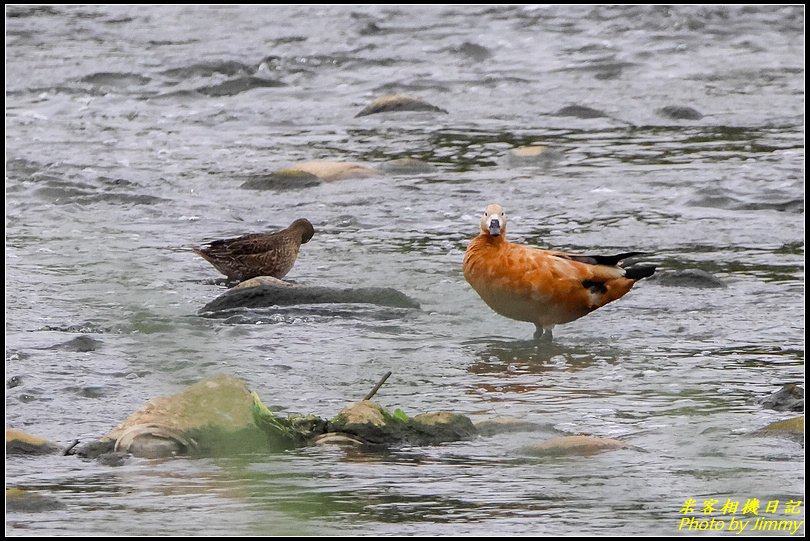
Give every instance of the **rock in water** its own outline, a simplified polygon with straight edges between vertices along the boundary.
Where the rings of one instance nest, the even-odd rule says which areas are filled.
[[[781,389],[767,397],[761,401],[763,406],[777,411],[785,411],[804,412],[804,392],[803,388],[794,383],[784,385]]]
[[[555,455],[590,455],[610,450],[624,448],[628,446],[618,439],[598,437],[590,435],[576,435],[574,436],[567,436],[557,437],[523,448],[526,453],[538,456]]]
[[[242,381],[230,376],[218,375],[196,383],[177,395],[153,399],[102,438],[102,442],[115,441],[115,450],[149,458],[154,458],[189,452],[216,445],[220,437],[230,434],[230,438],[235,438],[234,434],[238,433],[247,440],[251,431],[256,439],[260,434],[253,421],[252,414],[253,399],[250,392]]]
[[[42,438],[28,434],[22,431],[11,428],[6,428],[6,455],[16,454],[29,455],[39,455],[55,453],[62,449],[58,445]]]
[[[699,120],[703,118],[702,114],[696,110],[690,107],[680,106],[666,106],[656,111],[662,116],[674,120]]]
[[[307,161],[295,163],[281,170],[275,172],[275,174],[290,174],[303,173],[312,175],[324,182],[329,182],[354,178],[364,178],[381,176],[380,172],[357,163],[351,162],[321,161]]]
[[[373,114],[391,112],[414,111],[430,111],[443,113],[447,114],[447,111],[416,98],[400,95],[388,95],[375,100],[358,113],[355,117],[367,116]]]
[[[419,309],[419,303],[402,293],[394,289],[369,287],[370,288],[343,289],[309,286],[293,286],[260,285],[256,287],[236,288],[230,290],[207,304],[201,309],[200,313],[221,311],[237,308],[253,308],[307,304],[357,303],[391,307]]]
[[[710,288],[727,288],[726,284],[710,273],[699,269],[682,269],[684,270],[665,271],[658,273],[650,278],[649,282],[654,282],[662,286],[675,287]]]
[[[608,117],[608,115],[602,111],[590,107],[579,105],[569,105],[558,110],[555,114],[558,116],[568,116],[583,119],[590,119]]]

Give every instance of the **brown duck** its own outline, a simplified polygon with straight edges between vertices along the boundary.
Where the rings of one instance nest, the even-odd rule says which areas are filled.
[[[229,279],[242,281],[259,276],[270,276],[281,279],[292,269],[298,255],[301,244],[309,241],[315,233],[311,223],[305,219],[297,219],[286,229],[273,233],[254,233],[235,238],[214,241],[205,248],[192,247],[193,251],[205,259]]]

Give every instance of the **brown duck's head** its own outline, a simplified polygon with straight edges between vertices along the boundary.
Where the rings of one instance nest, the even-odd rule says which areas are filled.
[[[300,232],[301,236],[301,243],[307,243],[313,236],[315,231],[311,223],[306,219],[303,218],[295,220],[290,226],[289,229],[294,230]]]
[[[498,204],[489,204],[486,208],[480,222],[481,233],[492,237],[505,236],[506,230],[507,219],[502,207]]]

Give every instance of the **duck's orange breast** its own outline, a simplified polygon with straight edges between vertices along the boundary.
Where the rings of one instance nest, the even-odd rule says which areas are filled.
[[[502,236],[494,237],[482,234],[472,240],[465,255],[463,267],[465,278],[487,304],[499,314],[517,320],[531,322],[544,327],[570,322],[624,295],[632,287],[634,280],[624,278],[624,271],[618,267],[588,264],[564,258],[564,253],[537,249],[508,243]]]

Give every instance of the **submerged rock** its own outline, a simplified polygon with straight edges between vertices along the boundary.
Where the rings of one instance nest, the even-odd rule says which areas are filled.
[[[517,417],[505,416],[500,416],[475,423],[475,427],[479,435],[484,436],[490,436],[505,433],[529,431],[535,431],[543,428],[543,426]]]
[[[394,175],[408,175],[423,174],[435,172],[438,169],[433,165],[424,161],[412,158],[400,158],[383,163],[381,167],[386,173]]]
[[[447,114],[447,111],[416,98],[402,95],[389,95],[378,98],[355,115],[355,117],[365,116],[378,113],[412,111],[430,111],[443,113]]]
[[[507,155],[507,160],[508,164],[513,166],[530,165],[550,165],[562,159],[562,153],[545,145],[539,144],[526,145],[528,146],[517,147],[510,150]]]
[[[685,270],[667,271],[660,271],[647,279],[650,282],[655,282],[662,286],[677,287],[710,288],[723,288],[727,287],[725,283],[710,273],[699,269],[683,269]]]
[[[299,175],[302,173],[312,175],[321,181],[328,182],[353,178],[364,178],[382,176],[379,171],[366,167],[361,164],[352,162],[320,161],[307,161],[295,163],[281,170],[274,172],[275,175]]]
[[[238,308],[252,308],[306,304],[361,303],[381,306],[418,309],[421,305],[413,299],[395,289],[374,287],[351,289],[343,289],[314,286],[293,286],[260,285],[253,287],[236,288],[229,290],[204,306],[199,313],[220,311]]]
[[[576,435],[574,436],[565,436],[557,437],[538,443],[528,446],[523,450],[528,454],[539,456],[572,455],[590,455],[610,450],[618,449],[627,447],[627,444],[617,439],[600,437],[589,435]]]
[[[778,411],[785,411],[804,412],[804,389],[797,384],[792,383],[785,385],[780,389],[763,399],[761,399],[761,403],[764,407]]]
[[[29,513],[48,512],[64,508],[65,504],[55,498],[27,490],[15,487],[5,489],[6,513]]]
[[[589,119],[607,117],[609,116],[602,111],[590,107],[579,105],[569,105],[558,110],[555,114],[558,116],[565,116],[574,117],[582,119]]]
[[[282,190],[297,189],[321,185],[324,182],[316,175],[302,171],[292,170],[283,170],[281,171],[251,176],[249,179],[242,183],[240,187],[245,189],[260,190]]]
[[[804,445],[804,415],[771,423],[765,427],[752,433],[755,436],[771,436],[784,437],[800,443]]]
[[[81,335],[66,342],[52,346],[46,349],[62,349],[67,351],[82,352],[88,352],[95,351],[101,347],[102,342],[86,335]]]
[[[200,87],[195,90],[200,93],[208,96],[215,97],[233,96],[243,92],[259,88],[287,86],[284,82],[253,76],[239,77],[214,85]]]
[[[666,106],[657,110],[658,114],[663,117],[674,120],[698,120],[703,118],[702,114],[696,110],[690,107],[680,106],[671,106]]]
[[[534,144],[531,145],[513,148],[509,152],[511,156],[519,158],[535,158],[547,153],[547,149],[546,145]]]
[[[60,446],[45,439],[35,436],[13,428],[6,428],[6,455],[39,455],[56,453],[61,451]]]
[[[461,45],[447,49],[449,52],[466,57],[474,61],[481,62],[490,58],[493,56],[492,52],[485,47],[475,43],[469,42],[463,42]]]

